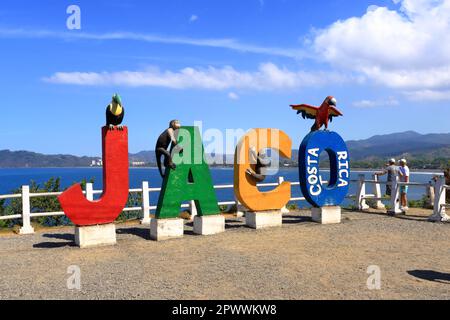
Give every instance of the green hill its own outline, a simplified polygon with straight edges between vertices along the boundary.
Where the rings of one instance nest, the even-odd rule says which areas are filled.
[[[388,158],[406,158],[409,162],[412,168],[419,169],[427,169],[444,168],[450,166],[450,133],[444,134],[427,134],[423,135],[413,131],[407,131],[407,132],[379,135],[363,140],[352,140],[347,142],[353,167],[366,168],[378,168],[383,167]],[[48,155],[27,151],[20,151],[0,150],[0,167],[77,167],[90,166],[93,160],[97,160],[99,157],[84,156],[80,157],[72,155]],[[146,164],[154,166],[156,162],[155,151],[142,151],[137,153],[129,155],[130,162],[145,162]],[[282,163],[288,165],[293,166],[297,165],[298,150],[293,150],[292,159],[282,159]],[[233,155],[222,155],[223,159],[233,160]]]

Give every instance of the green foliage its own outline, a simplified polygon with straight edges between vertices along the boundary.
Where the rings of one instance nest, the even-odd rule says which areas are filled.
[[[127,202],[126,207],[141,207],[142,205],[142,193],[140,192],[132,192],[134,193],[129,193],[129,196]],[[124,221],[138,219],[142,217],[142,212],[141,210],[138,210],[134,211],[130,211],[126,212],[124,211],[121,213],[117,219],[117,221]]]
[[[30,200],[30,209],[31,213],[53,212],[62,211],[56,196],[47,196],[45,197],[32,197]],[[41,186],[34,181],[30,181],[30,193],[37,193],[60,192],[60,178],[54,178],[52,177]],[[66,225],[70,223],[66,216],[51,216],[49,217],[41,217],[33,218],[33,221],[41,225],[45,226]],[[22,198],[16,198],[11,200],[10,204],[5,208],[9,215],[20,214],[22,213]],[[14,193],[21,193],[21,188],[12,191]],[[18,221],[14,221],[14,225],[18,223]]]
[[[429,201],[427,196],[425,195],[419,200],[409,200],[408,203],[408,207],[413,208],[429,208]]]
[[[443,157],[437,157],[432,159],[428,159],[424,157],[417,157],[405,156],[406,159],[408,159],[408,166],[412,169],[444,169],[450,166],[450,159]],[[384,168],[386,163],[386,159],[374,158],[369,159],[355,161],[351,161],[351,167],[355,168],[374,169]],[[395,158],[399,158],[402,156],[398,156]]]
[[[57,212],[62,210],[56,196],[48,196],[46,197],[32,197],[30,200],[30,209],[32,213],[51,212]],[[41,185],[37,184],[34,180],[30,182],[30,193],[38,193],[61,192],[60,178],[51,178]],[[8,202],[4,200],[0,200],[0,215],[13,215],[22,213],[22,198],[15,198]],[[70,225],[72,224],[66,216],[51,216],[47,217],[41,217],[33,218],[33,221],[38,224],[44,226],[49,226]],[[130,193],[126,206],[129,207],[141,207],[142,203],[142,193],[138,192],[136,193]],[[135,211],[122,212],[117,220],[120,221],[124,221],[141,218],[142,213],[140,209]],[[21,223],[21,219],[16,219],[12,220],[0,220],[0,228],[9,228]],[[83,179],[80,183],[83,190],[86,190],[86,183],[94,183],[94,178],[88,179]],[[18,188],[10,192],[14,194],[21,193],[21,188]]]
[[[1,199],[0,202],[0,216],[2,216],[4,212],[5,208],[4,210],[5,200],[6,199]]]
[[[35,197],[31,198],[31,213],[49,212],[53,212],[62,211],[62,210],[56,196],[49,196],[47,197]],[[51,178],[41,186],[32,181],[30,188],[30,193],[53,192],[60,192],[60,178]],[[52,216],[48,217],[38,217],[34,220],[41,225],[47,226],[64,225],[68,224],[69,220],[64,216]]]
[[[89,183],[94,184],[94,179],[93,177],[88,180],[86,178],[82,179],[82,181],[78,183],[81,185],[82,190],[86,190],[86,184]],[[74,184],[77,183],[79,182],[74,182]]]
[[[0,216],[6,215],[6,211],[5,204],[6,200],[5,199],[1,199],[3,200],[0,200]],[[0,228],[3,228],[8,227],[8,221],[6,220],[0,220]]]
[[[297,203],[288,203],[286,206],[286,208],[290,211],[296,211],[300,209]]]
[[[62,210],[56,196],[46,196],[44,197],[32,197],[30,200],[30,209],[31,213],[54,212],[58,212]],[[39,193],[60,192],[61,190],[60,178],[56,178],[52,177],[41,185],[32,180],[30,183],[30,193]],[[22,213],[22,198],[15,198],[7,202],[3,200],[0,203],[0,215],[14,215]],[[54,216],[33,218],[32,221],[40,225],[45,226],[70,225],[71,223],[69,219],[65,216]],[[6,228],[4,227],[10,228],[15,225],[21,224],[21,219],[0,221],[0,227]],[[93,183],[95,179],[91,178],[89,181],[85,179],[81,182],[81,185],[84,190],[88,182]],[[21,188],[17,188],[10,193],[19,194],[22,192]]]

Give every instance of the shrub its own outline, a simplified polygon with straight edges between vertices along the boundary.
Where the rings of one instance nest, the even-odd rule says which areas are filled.
[[[55,212],[62,211],[59,202],[55,196],[47,196],[45,197],[32,197],[30,200],[30,213]],[[30,193],[37,193],[60,192],[61,190],[60,178],[52,177],[41,185],[32,180],[30,183]],[[22,214],[22,198],[15,198],[7,203],[3,200],[0,204],[0,215],[9,215]],[[71,223],[69,219],[65,216],[53,216],[32,218],[32,221],[43,226],[47,226],[70,225]],[[21,223],[21,219],[14,219],[12,220],[0,221],[0,227],[6,227],[10,228]],[[80,184],[85,191],[87,181],[85,178]],[[17,188],[10,193],[17,194],[22,192],[21,188]],[[93,178],[88,181],[93,184]]]
[[[142,203],[142,195],[141,191],[136,193],[129,193],[129,196],[126,205],[126,207],[141,207]],[[138,210],[134,211],[129,211],[127,212],[123,211],[116,220],[120,221],[125,221],[137,219],[141,218],[142,214],[142,210]]]
[[[408,202],[408,206],[412,208],[429,208],[429,201],[426,195],[425,195],[419,200],[409,200]]]

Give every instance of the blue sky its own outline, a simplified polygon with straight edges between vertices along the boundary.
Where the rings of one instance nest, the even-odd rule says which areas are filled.
[[[282,129],[291,136],[294,146],[299,145],[311,126],[311,121],[301,120],[288,105],[303,103],[319,105],[327,95],[334,95],[345,117],[334,120],[331,127],[346,139],[362,139],[377,134],[414,130],[422,133],[449,132],[450,107],[450,5],[448,0],[403,0],[365,1],[331,0],[309,1],[287,0],[199,0],[131,1],[121,0],[71,1],[55,0],[51,1],[5,0],[0,3],[0,15],[2,120],[0,130],[0,149],[25,150],[47,153],[68,153],[80,155],[100,155],[100,128],[104,123],[104,111],[114,92],[121,94],[126,110],[125,124],[129,127],[130,152],[152,149],[159,134],[174,117],[189,126],[196,120],[202,120],[204,128],[232,129],[237,128],[269,127]],[[78,5],[81,10],[81,30],[67,30],[68,5]]]

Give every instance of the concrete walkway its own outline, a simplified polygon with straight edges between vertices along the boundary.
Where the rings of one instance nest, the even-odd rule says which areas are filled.
[[[118,225],[118,242],[117,246],[85,249],[74,247],[73,228],[60,228],[42,231],[30,236],[0,235],[0,299],[261,299],[450,299],[450,224],[429,223],[417,212],[394,218],[378,213],[344,212],[343,224],[322,226],[310,221],[308,211],[285,215],[283,228],[254,231],[245,227],[242,219],[227,219],[227,233],[205,237],[192,235],[192,226],[187,225],[184,238],[159,243],[149,240],[149,228],[135,223]],[[367,285],[367,267],[377,265],[381,271],[381,290],[368,290]],[[79,266],[81,273],[81,290],[67,289],[68,269],[71,265]]]

